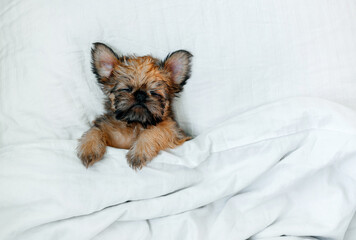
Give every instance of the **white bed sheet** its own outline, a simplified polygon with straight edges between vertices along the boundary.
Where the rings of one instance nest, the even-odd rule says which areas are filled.
[[[100,239],[130,233],[133,239],[148,236],[167,239],[168,233],[178,238],[185,234],[193,239],[220,232],[241,239],[252,235],[256,238],[271,238],[279,234],[324,236],[334,239],[341,239],[354,211],[354,155],[352,147],[355,119],[352,112],[356,110],[356,2],[352,0],[332,1],[315,0],[219,1],[156,1],[76,0],[64,2],[59,0],[1,0],[0,5],[0,218],[1,223],[0,234],[4,238],[37,237],[46,234],[54,239],[68,238],[85,239],[95,236]],[[138,174],[130,171],[125,162],[123,150],[110,149],[105,160],[86,172],[75,155],[76,140],[88,127],[88,123],[102,112],[102,95],[90,70],[90,53],[91,43],[101,41],[124,53],[149,54],[164,58],[168,52],[183,48],[194,53],[193,74],[175,106],[179,123],[188,133],[198,137],[177,150],[164,152],[146,169]],[[296,179],[285,179],[293,176],[302,178],[296,185],[311,191],[309,195],[290,186],[286,192],[276,178],[280,173],[285,184],[294,184]],[[296,96],[308,96],[324,98],[348,107],[353,110],[319,100],[304,99],[284,100]],[[355,219],[345,237],[349,240],[356,240]],[[315,167],[316,177],[301,175],[310,164]],[[287,161],[274,162],[293,148],[301,150],[288,155]],[[217,178],[218,174],[222,176],[221,185],[207,184],[208,180]],[[309,229],[301,223],[291,221],[295,214],[310,225]],[[330,131],[323,132],[319,127],[336,128],[335,139]],[[295,199],[303,203],[299,208],[289,194],[298,194]],[[336,169],[323,167],[324,161],[329,161]],[[292,135],[284,138],[280,135],[290,130]],[[317,127],[298,134],[299,129]],[[335,153],[340,153],[340,162],[333,158]],[[209,192],[209,197],[203,198],[205,192]],[[292,167],[284,162],[293,161]],[[180,199],[188,191],[188,197]],[[315,182],[320,188],[308,183]],[[230,176],[227,172],[237,170]],[[271,108],[275,113],[269,116]],[[265,104],[280,101],[272,105]]]
[[[85,170],[75,155],[76,140],[46,140],[25,144],[18,144],[0,148],[0,190],[1,194],[0,239],[39,239],[44,236],[48,239],[224,239],[263,239],[267,238],[294,239],[300,238],[342,239],[356,209],[356,114],[351,110],[324,100],[304,98],[294,98],[254,109],[224,122],[174,150],[164,151],[142,171],[136,172],[129,168],[124,157],[126,150],[109,148],[104,160]]]

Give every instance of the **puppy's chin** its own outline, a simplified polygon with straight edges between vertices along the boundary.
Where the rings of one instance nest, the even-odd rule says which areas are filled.
[[[132,106],[127,110],[123,111],[118,110],[115,112],[115,116],[117,120],[126,121],[124,122],[131,123],[137,123],[141,124],[145,129],[149,126],[155,125],[162,121],[162,119],[158,117],[156,117],[150,112],[146,106],[137,104]]]

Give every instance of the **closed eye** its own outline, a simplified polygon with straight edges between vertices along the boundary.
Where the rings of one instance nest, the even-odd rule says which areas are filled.
[[[160,94],[154,91],[150,91],[150,94],[153,96],[162,97]]]
[[[120,89],[119,91],[130,92],[132,92],[132,88],[131,87],[127,87],[127,88]]]

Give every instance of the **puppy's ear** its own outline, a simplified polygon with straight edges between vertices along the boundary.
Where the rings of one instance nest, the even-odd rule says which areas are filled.
[[[176,86],[177,88],[177,92],[181,91],[184,85],[189,78],[191,74],[191,60],[193,56],[191,53],[185,50],[178,50],[168,55],[164,61],[164,67],[171,75],[171,79]]]
[[[93,72],[97,77],[99,82],[103,84],[108,83],[109,79],[110,75],[111,76],[115,66],[119,64],[119,60],[117,56],[110,47],[109,47],[102,43],[94,43],[94,47],[93,47],[91,52],[92,56],[92,68]]]

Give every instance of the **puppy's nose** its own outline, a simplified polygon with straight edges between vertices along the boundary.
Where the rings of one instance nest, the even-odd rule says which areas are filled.
[[[134,94],[135,98],[138,102],[144,102],[146,100],[147,96],[146,92],[140,90],[138,92],[137,90]]]

